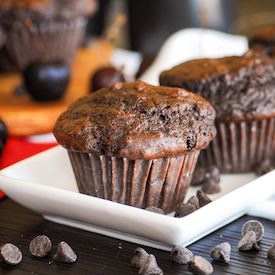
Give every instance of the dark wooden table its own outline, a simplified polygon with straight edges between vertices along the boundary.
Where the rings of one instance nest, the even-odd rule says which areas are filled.
[[[91,274],[93,275],[104,274],[108,275],[137,274],[137,270],[131,267],[129,263],[135,249],[137,245],[123,241],[53,223],[46,221],[39,215],[31,211],[20,206],[9,199],[4,199],[0,204],[0,244],[6,242],[11,242],[20,247],[23,253],[23,261],[18,267],[9,267],[1,264],[0,269],[0,274],[6,275],[43,274]],[[232,260],[228,265],[219,263],[213,263],[215,274],[240,274],[242,275],[275,274],[275,261],[268,260],[266,256],[267,250],[275,240],[275,223],[267,220],[261,219],[265,227],[265,236],[261,243],[261,252],[238,252],[236,245],[241,236],[240,230],[243,223],[252,217],[245,216],[199,241],[189,247],[194,254],[203,256],[210,260],[209,251],[212,247],[221,242],[228,241],[232,244]],[[39,260],[33,259],[28,252],[28,247],[30,240],[38,234],[47,234],[52,240],[55,248],[58,242],[64,240],[68,242],[74,249],[78,256],[78,261],[73,264],[57,264],[51,260],[51,254],[49,258]],[[143,247],[149,252],[156,256],[160,267],[162,268],[165,274],[190,274],[185,267],[171,262],[169,253],[155,249]]]

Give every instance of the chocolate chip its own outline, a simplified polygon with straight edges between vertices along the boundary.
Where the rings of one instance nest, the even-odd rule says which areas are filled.
[[[206,175],[206,169],[203,167],[201,167],[197,166],[193,174],[193,176],[191,184],[193,186],[197,186],[202,184],[205,179]]]
[[[163,272],[159,267],[157,263],[156,259],[154,255],[150,254],[146,259],[140,269],[138,274],[143,275],[163,275]]]
[[[220,171],[217,166],[213,165],[212,165],[207,169],[206,176],[207,178],[211,178],[212,179],[217,183],[221,182],[220,181]]]
[[[203,192],[204,191],[198,190],[197,193],[197,195],[199,202],[200,207],[202,207],[211,202],[213,201]]]
[[[220,192],[221,191],[221,187],[211,178],[207,178],[205,182],[203,184],[201,189],[207,194],[215,194]]]
[[[274,168],[275,170],[275,164],[273,163],[272,163],[271,159],[266,159],[256,167],[255,172],[256,174],[260,176],[265,174],[273,170]]]
[[[182,245],[176,245],[178,246],[174,246],[171,253],[173,263],[174,262],[180,264],[188,264],[191,260],[193,256],[193,253],[188,249]]]
[[[40,235],[36,237],[30,242],[29,249],[31,254],[36,257],[44,257],[48,254],[52,247],[52,245],[51,241],[47,236],[43,235]]]
[[[53,258],[56,261],[68,263],[72,263],[76,261],[77,260],[77,256],[73,250],[66,242],[63,241],[58,244],[58,245],[56,253]]]
[[[173,216],[180,218],[190,214],[197,210],[196,206],[194,204],[190,203],[182,203],[178,205],[175,210],[175,215]]]
[[[144,249],[139,247],[135,250],[135,254],[132,258],[131,261],[131,265],[136,268],[140,269],[143,264],[149,255]]]
[[[159,208],[154,206],[150,206],[150,207],[145,208],[145,210],[156,213],[164,215],[166,213],[161,209]]]
[[[273,244],[269,249],[267,253],[268,258],[271,259],[275,259],[275,244]]]
[[[242,239],[239,241],[238,245],[238,249],[241,251],[255,250],[259,250],[260,248],[257,243],[256,233],[253,231],[249,231],[247,232],[246,232]]]
[[[221,262],[228,263],[230,262],[231,246],[228,242],[223,242],[213,248],[210,252],[210,256],[215,260]]]
[[[213,272],[213,267],[209,261],[204,258],[200,256],[194,256],[191,261],[190,261],[188,266],[189,270],[193,272],[194,274],[198,274],[205,275],[212,274]]]
[[[19,248],[14,245],[10,243],[5,243],[7,244],[3,244],[0,248],[0,261],[1,261],[9,265],[18,265],[22,260],[22,253]]]
[[[256,220],[248,220],[242,227],[242,236],[243,236],[249,231],[253,231],[257,234],[256,235],[257,242],[259,242],[262,238],[264,234],[264,229],[263,224]]]
[[[199,201],[198,197],[194,195],[195,196],[192,196],[188,199],[187,204],[189,204],[189,203],[194,205],[196,208],[197,209],[199,209],[200,208]]]

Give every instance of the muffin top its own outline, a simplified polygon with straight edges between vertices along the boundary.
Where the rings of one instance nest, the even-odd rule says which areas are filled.
[[[31,20],[39,20],[62,19],[71,19],[75,17],[83,15],[85,16],[89,15],[95,11],[96,7],[96,0],[19,0],[2,0],[0,3],[0,14],[2,14],[6,23],[9,19],[9,22],[16,20],[24,21],[28,19]]]
[[[215,111],[204,98],[179,88],[157,87],[139,81],[131,83],[119,83],[113,84],[77,101],[69,107],[67,111],[60,116],[55,125],[54,134],[57,140],[61,145],[70,150],[81,152],[120,157],[125,157],[129,159],[151,159],[176,156],[187,152],[206,148],[216,133],[214,125]]]
[[[192,60],[181,64],[161,73],[160,78],[160,84],[166,86],[171,86],[180,87],[199,94],[208,99],[217,112],[217,119],[226,120],[243,120],[255,118],[262,118],[275,115],[275,77],[274,64],[271,59],[265,56],[251,52],[249,52],[243,56],[234,56],[212,59],[204,59]]]

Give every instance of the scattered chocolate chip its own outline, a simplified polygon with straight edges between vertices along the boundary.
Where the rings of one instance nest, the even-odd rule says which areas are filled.
[[[176,245],[178,246],[174,246],[171,253],[173,263],[174,262],[180,264],[188,264],[191,260],[193,256],[193,253],[188,249],[182,245]]]
[[[29,249],[31,254],[36,257],[44,257],[48,254],[52,247],[52,245],[51,241],[47,236],[43,235],[40,235],[36,237],[30,242]]]
[[[200,207],[202,207],[211,202],[213,201],[203,192],[204,191],[198,190],[197,193],[197,195],[199,202]]]
[[[14,245],[10,243],[5,243],[7,244],[3,244],[0,248],[0,261],[1,261],[9,265],[18,265],[22,260],[22,253],[19,248]]]
[[[223,242],[213,248],[210,252],[210,256],[215,260],[221,262],[228,263],[230,262],[231,246],[228,242]]]
[[[207,178],[211,178],[212,179],[217,183],[221,182],[220,181],[220,172],[217,166],[213,165],[212,165],[207,169],[206,176]]]
[[[154,255],[150,254],[146,259],[140,269],[138,274],[143,275],[163,275],[163,272],[159,267],[157,263],[156,259]]]
[[[194,256],[191,261],[190,261],[188,266],[189,270],[193,272],[194,274],[198,274],[205,275],[212,274],[213,272],[213,267],[209,261],[204,258],[200,256]]]
[[[264,226],[259,221],[255,220],[248,220],[242,227],[242,236],[243,236],[249,231],[254,231],[256,234],[256,238],[258,243],[261,240],[264,234]]]
[[[201,189],[207,194],[215,194],[220,192],[221,191],[221,187],[211,178],[207,178],[203,184]]]
[[[161,209],[159,208],[154,206],[150,206],[150,207],[145,208],[145,210],[156,213],[164,215],[166,213]]]
[[[131,265],[136,268],[140,269],[143,264],[149,255],[144,249],[139,247],[135,250],[135,254],[132,258],[131,261]]]
[[[256,167],[255,172],[256,174],[260,176],[265,174],[273,170],[274,168],[275,170],[275,164],[273,163],[272,163],[271,159],[266,159]]]
[[[275,244],[273,244],[269,249],[267,253],[268,258],[271,259],[275,259]]]
[[[66,242],[63,241],[58,244],[58,245],[56,253],[53,258],[55,261],[68,263],[72,263],[76,261],[77,260],[77,256],[73,250]]]
[[[190,214],[197,210],[196,206],[194,204],[190,203],[182,203],[178,205],[175,210],[175,215],[173,216],[180,218]]]
[[[191,185],[193,186],[197,186],[202,184],[205,179],[206,175],[206,169],[203,167],[196,166],[195,171],[194,171],[192,180]]]
[[[189,204],[189,203],[194,205],[196,208],[197,209],[199,209],[200,208],[199,201],[198,197],[194,195],[195,196],[192,196],[188,199],[187,204]]]
[[[242,239],[239,241],[238,245],[238,249],[241,251],[256,250],[260,250],[260,248],[257,243],[256,233],[253,231],[249,231],[247,232],[246,232]]]

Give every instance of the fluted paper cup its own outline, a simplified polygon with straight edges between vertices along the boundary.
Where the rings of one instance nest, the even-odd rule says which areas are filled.
[[[52,22],[44,21],[39,22],[28,25],[22,23],[14,24],[12,26],[8,32],[6,46],[8,53],[12,60],[19,69],[22,69],[31,62],[43,60],[63,60],[69,63],[72,61],[73,57],[83,38],[87,21],[85,17],[79,17],[71,20],[53,21]]]
[[[124,158],[101,156],[94,154],[83,153],[68,151],[78,186],[80,192],[89,195],[141,208],[145,208],[151,206],[155,206],[161,208],[167,213],[172,212],[178,203],[182,202],[189,186],[192,176],[200,151],[190,152],[180,156],[171,158],[163,158],[152,160],[131,160]]]
[[[202,152],[199,158],[198,165],[206,167],[210,165],[216,165],[222,173],[237,173],[250,172],[265,159],[274,157],[275,153],[275,118],[238,122],[216,122],[217,136],[211,143],[207,149]]]

